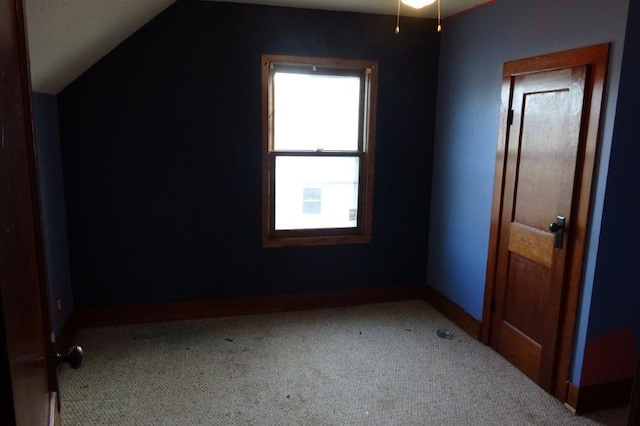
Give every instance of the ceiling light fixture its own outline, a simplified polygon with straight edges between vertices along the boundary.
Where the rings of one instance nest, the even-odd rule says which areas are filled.
[[[416,9],[419,9],[434,3],[437,0],[401,0],[402,3],[408,6],[412,7]]]
[[[407,5],[416,9],[420,9],[427,6],[432,4],[437,1],[437,19],[438,23],[437,28],[437,32],[441,32],[441,17],[440,0],[398,0],[397,14],[397,18],[395,32],[397,35],[400,31],[399,27],[400,9],[401,3]]]

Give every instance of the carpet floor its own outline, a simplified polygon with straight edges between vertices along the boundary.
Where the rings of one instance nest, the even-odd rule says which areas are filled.
[[[622,407],[582,416],[574,415],[493,350],[465,332],[424,301],[406,301],[349,307],[84,329],[80,330],[75,340],[84,349],[85,357],[81,369],[71,370],[66,364],[59,367],[62,425],[80,425],[319,425],[601,425],[625,425],[627,407]],[[438,337],[437,329],[445,329],[454,336],[450,339]]]

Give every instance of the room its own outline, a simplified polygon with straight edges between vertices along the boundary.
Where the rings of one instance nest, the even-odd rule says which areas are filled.
[[[442,33],[437,33],[435,20],[402,16],[399,34],[394,34],[395,16],[198,1],[177,1],[58,93],[34,93],[34,114],[42,197],[52,313],[56,311],[53,330],[60,335],[72,316],[103,325],[126,313],[135,318],[136,307],[227,298],[261,297],[375,288],[409,293],[417,286],[431,288],[478,330],[482,322],[500,105],[501,69],[506,61],[607,42],[611,44],[584,266],[573,340],[569,382],[588,393],[599,395],[606,386],[629,390],[637,357],[640,321],[635,304],[640,292],[632,270],[634,258],[626,241],[637,241],[640,231],[632,220],[640,216],[637,161],[639,153],[632,130],[639,61],[637,20],[640,15],[638,2],[593,0],[569,1],[497,0],[444,19]],[[266,249],[260,246],[260,55],[264,53],[340,57],[376,57],[380,65],[372,244]]]

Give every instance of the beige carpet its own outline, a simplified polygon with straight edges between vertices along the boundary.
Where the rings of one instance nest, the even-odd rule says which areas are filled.
[[[589,418],[573,415],[557,400],[546,393],[491,349],[467,334],[422,300],[317,310],[87,329],[81,330],[75,341],[84,348],[85,359],[81,369],[73,370],[64,365],[59,368],[63,425],[422,425],[624,425],[626,407],[591,414]],[[456,336],[450,340],[436,336],[440,327],[450,331]]]

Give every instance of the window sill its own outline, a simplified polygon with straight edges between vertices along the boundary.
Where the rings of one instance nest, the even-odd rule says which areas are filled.
[[[263,238],[262,247],[265,248],[290,247],[315,246],[337,245],[348,244],[364,244],[371,243],[371,235],[343,235],[341,236],[329,236],[307,237],[283,237]]]

